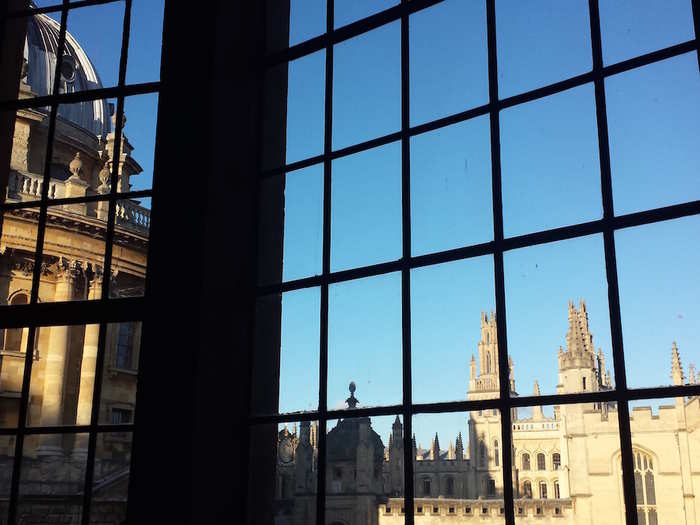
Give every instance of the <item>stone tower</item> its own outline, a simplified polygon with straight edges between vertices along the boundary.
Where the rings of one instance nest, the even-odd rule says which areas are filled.
[[[392,426],[392,433],[389,440],[388,457],[390,475],[390,485],[389,489],[392,496],[402,496],[404,484],[404,454],[403,431],[403,427],[398,414]]]
[[[496,316],[494,312],[489,313],[481,312],[481,334],[478,346],[478,358],[472,355],[470,362],[470,373],[468,399],[480,399],[497,397],[499,393],[500,383],[499,379],[498,346]],[[513,377],[513,365],[512,360],[509,356],[510,378],[510,391],[515,394],[515,383]]]

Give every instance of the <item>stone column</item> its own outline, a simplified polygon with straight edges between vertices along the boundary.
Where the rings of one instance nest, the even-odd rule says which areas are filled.
[[[44,376],[43,395],[40,421],[42,426],[53,426],[63,424],[63,405],[66,362],[69,345],[69,326],[54,326],[50,328]],[[54,301],[70,301],[73,297],[76,281],[79,276],[79,265],[75,262],[71,262],[61,259],[57,266],[57,278]],[[50,435],[42,435],[37,453],[43,455],[57,455],[62,454],[62,437],[59,433]]]
[[[80,375],[80,381],[76,421],[76,425],[87,425],[91,424],[92,406],[95,378],[100,324],[86,325]],[[87,300],[96,300],[101,298],[103,277],[101,269],[96,269],[94,276],[90,283]],[[73,454],[81,457],[87,455],[88,441],[88,434],[77,434]]]

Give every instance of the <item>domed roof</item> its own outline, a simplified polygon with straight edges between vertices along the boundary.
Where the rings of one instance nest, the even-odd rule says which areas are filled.
[[[23,57],[27,60],[26,81],[36,95],[47,96],[53,87],[60,27],[60,23],[43,14],[38,14],[29,19]],[[103,87],[98,74],[88,56],[78,42],[70,33],[66,32],[66,36],[59,88],[60,93],[98,89]],[[105,100],[93,101],[59,105],[58,115],[66,119],[98,136],[106,135],[111,130],[109,106]]]

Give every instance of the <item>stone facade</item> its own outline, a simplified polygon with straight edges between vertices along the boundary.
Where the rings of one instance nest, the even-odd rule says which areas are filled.
[[[588,403],[555,406],[550,417],[538,406],[524,417],[513,409],[512,428],[513,450],[514,510],[518,523],[625,524],[617,408],[615,403]],[[444,450],[436,433],[429,450],[418,448],[413,437],[415,523],[502,523],[504,510],[501,462],[501,421],[498,411],[486,410],[468,414],[468,436],[457,435]],[[654,413],[651,408],[633,408],[630,419],[634,456],[639,522],[648,525],[663,523],[700,524],[700,509],[694,496],[700,484],[700,397],[678,398]],[[371,496],[353,486],[339,485],[329,496],[326,522],[334,525],[395,524],[404,523],[403,476],[403,428],[397,416],[386,446],[374,439],[361,444],[383,450],[382,487],[371,486]],[[585,302],[577,306],[570,302],[566,347],[557,351],[559,393],[606,390],[613,388],[603,352],[594,349]],[[482,399],[499,395],[498,350],[495,315],[482,314],[480,339],[476,355],[471,357],[468,399]],[[371,463],[372,453],[358,453],[356,460],[340,462],[329,452],[326,478],[330,479],[338,468],[350,473],[364,469],[377,474],[379,468]],[[671,351],[671,377],[675,385],[692,384],[696,381],[694,368],[686,379],[677,346],[673,343]],[[342,493],[346,509],[356,508],[339,514],[330,502]],[[303,475],[315,480],[314,461],[304,463]],[[347,419],[339,424],[365,424],[371,431],[371,422],[366,419]],[[291,511],[278,523],[301,523]],[[296,504],[296,494],[288,493],[285,498],[290,511]],[[510,359],[510,390],[516,395],[512,363]],[[292,455],[287,469],[299,476]],[[280,437],[280,441],[297,439],[294,432]],[[328,444],[340,437],[333,435],[335,429],[328,434]],[[369,504],[374,504],[375,513],[365,511]],[[535,382],[533,394],[539,396],[539,386]]]

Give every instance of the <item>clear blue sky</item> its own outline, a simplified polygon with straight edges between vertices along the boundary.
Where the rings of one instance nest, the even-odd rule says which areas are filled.
[[[77,39],[92,61],[105,87],[115,86],[118,81],[119,66],[125,2],[118,1],[113,3],[76,9],[69,11],[67,30]],[[130,84],[159,80],[164,0],[134,0],[132,6],[130,35],[126,82]],[[142,173],[132,178],[132,191],[150,189],[152,185],[158,94],[130,96],[125,99],[125,112],[127,119],[124,133],[135,150],[131,153],[143,169]],[[39,6],[55,5],[60,2],[53,0],[34,1]],[[51,17],[60,21],[60,13],[51,13]],[[150,199],[143,199],[142,204],[150,206]],[[116,106],[116,99],[110,101]]]
[[[693,53],[607,79],[606,90],[615,209],[621,214],[700,198],[700,87],[697,58]],[[602,217],[596,119],[592,84],[501,112],[501,148],[505,231],[508,237]],[[699,217],[618,232],[616,239],[628,381],[633,386],[669,384],[671,341],[677,341],[685,368],[692,361],[700,367],[700,286],[697,275]],[[595,346],[602,348],[613,374],[602,236],[594,236],[506,253],[505,257],[508,346],[515,363],[516,388],[528,395],[536,378],[544,393],[554,393],[557,381],[557,348],[565,344],[568,300],[586,299]],[[488,115],[413,138],[410,145],[412,242],[414,256],[487,241],[493,237],[489,122]],[[482,257],[412,271],[413,400],[423,402],[465,399],[468,385],[468,362],[479,341],[479,313],[495,309],[492,257]],[[331,286],[329,300],[329,407],[343,407],[349,381],[355,380],[361,406],[399,403],[402,397],[401,350],[401,279],[398,273]],[[410,16],[410,122],[415,125],[484,104],[489,100],[484,1],[450,0]],[[398,259],[401,255],[401,144],[394,143],[333,162],[331,264],[333,271]],[[534,0],[525,2],[496,1],[500,96],[506,97],[589,71],[592,66],[587,1]],[[396,21],[334,48],[333,149],[338,149],[400,129],[400,27]],[[609,64],[694,38],[690,0],[650,1],[600,0],[604,61]],[[320,289],[308,289],[283,295],[281,411],[317,408]],[[284,269],[285,281],[321,272],[323,169],[316,165],[287,176]],[[325,55],[323,50],[289,64],[288,163],[323,152]],[[106,41],[120,38],[122,4],[89,8],[91,16],[69,18],[69,27],[94,60],[105,85],[116,84],[119,46]],[[127,81],[136,82],[157,79],[162,0],[135,0]],[[126,106],[126,133],[146,174],[152,169],[154,101],[135,102]],[[325,0],[292,0],[290,38],[293,45],[325,31]],[[417,416],[414,425],[418,440],[426,447],[437,430],[444,449],[457,433],[466,431],[466,414]],[[338,27],[394,5],[397,1],[337,0],[334,15]],[[393,417],[372,419],[386,444]],[[148,187],[145,173],[135,187]]]
[[[692,53],[606,80],[606,90],[615,208],[619,215],[700,198],[700,83],[696,55]],[[501,146],[505,232],[508,237],[602,217],[594,90],[591,84],[501,112]],[[633,387],[669,384],[671,341],[677,340],[685,368],[693,360],[700,367],[700,289],[696,268],[700,219],[692,218],[618,232],[616,239],[628,381]],[[568,300],[586,300],[596,348],[602,348],[613,375],[602,235],[509,252],[505,256],[507,327],[518,392],[530,394],[536,378],[544,394],[556,392],[558,349],[565,342]],[[412,247],[414,256],[486,241],[493,235],[489,122],[485,116],[411,139],[411,186]],[[479,258],[412,271],[413,401],[426,402],[465,399],[468,385],[468,360],[477,351],[480,312],[495,309],[492,257]],[[401,359],[401,275],[391,274],[330,287],[328,396],[331,409],[343,406],[349,381],[354,379],[362,406],[399,403],[402,396]],[[410,16],[410,124],[418,124],[488,103],[485,2],[450,0]],[[334,271],[400,258],[401,254],[400,144],[396,143],[332,162],[331,266]],[[589,71],[592,65],[587,1],[496,1],[500,96],[510,96]],[[338,149],[400,129],[400,28],[397,21],[334,48],[333,149]],[[690,0],[663,2],[609,0],[600,3],[605,64],[610,64],[694,38]],[[317,403],[320,291],[316,289],[285,294],[283,304],[281,410],[313,409]],[[323,167],[314,166],[287,176],[284,279],[288,280],[321,273]],[[291,162],[322,153],[325,57],[322,51],[290,64],[287,161]],[[293,45],[325,31],[325,1],[292,0],[290,40]],[[418,440],[426,447],[437,429],[444,448],[465,425],[463,415],[418,416],[414,423]],[[336,27],[393,5],[397,2],[338,1],[335,8]],[[386,443],[393,417],[373,422]]]

